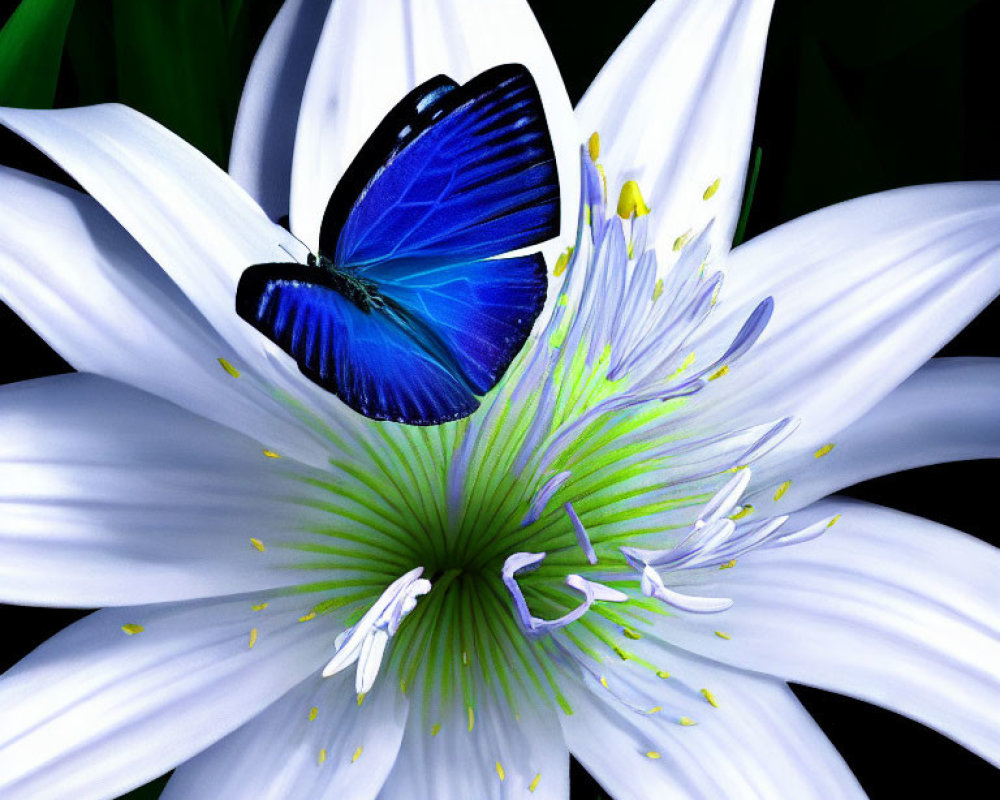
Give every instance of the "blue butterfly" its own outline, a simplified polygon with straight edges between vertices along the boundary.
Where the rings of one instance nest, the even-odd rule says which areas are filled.
[[[414,89],[387,115],[358,154],[331,195],[320,229],[319,252],[305,263],[275,263],[250,266],[240,278],[236,299],[236,313],[293,357],[304,375],[368,418],[427,426],[465,417],[479,406],[479,397],[495,386],[524,344],[545,301],[548,274],[541,254],[493,258],[558,235],[560,198],[554,153],[537,87],[524,65],[505,65],[488,70],[461,86],[441,75]]]

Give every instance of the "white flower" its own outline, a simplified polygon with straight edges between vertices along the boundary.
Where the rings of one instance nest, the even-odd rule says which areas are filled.
[[[232,172],[262,206],[197,152],[143,116],[118,106],[52,111],[0,110],[0,120],[54,158],[91,196],[8,169],[0,170],[0,295],[81,373],[33,381],[0,390],[0,601],[102,609],[54,637],[0,678],[0,794],[5,800],[112,797],[176,766],[166,798],[565,798],[570,752],[616,797],[855,797],[862,794],[849,770],[785,685],[788,679],[860,697],[918,719],[1000,763],[1000,610],[996,601],[997,550],[953,530],[882,508],[825,496],[863,478],[937,461],[998,455],[1000,366],[991,359],[926,360],[1000,290],[1000,185],[964,184],[898,190],[818,211],[727,252],[738,212],[770,3],[763,0],[658,0],[598,77],[574,116],[540,32],[522,0],[396,2],[288,0],[257,57],[238,121]],[[525,62],[540,84],[557,149],[573,252],[553,262],[551,301],[523,355],[473,418],[430,429],[371,423],[306,381],[286,357],[234,315],[233,298],[243,268],[305,252],[295,238],[271,221],[290,211],[292,231],[312,247],[323,206],[338,175],[387,109],[417,82],[440,72],[462,81],[498,62]]]

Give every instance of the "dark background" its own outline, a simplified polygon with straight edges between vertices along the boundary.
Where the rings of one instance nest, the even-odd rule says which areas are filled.
[[[803,213],[858,195],[905,185],[940,181],[1000,179],[1000,121],[997,117],[1000,15],[994,0],[777,0],[766,56],[754,144],[762,149],[762,166],[747,230],[747,238]],[[0,102],[12,105],[71,105],[121,99],[160,119],[224,165],[240,88],[256,45],[280,0],[204,0],[199,4],[156,0],[54,0],[65,7],[65,50],[48,86],[44,63],[29,72],[40,77],[38,85],[0,80]],[[847,698],[796,686],[797,694],[841,751],[872,798],[998,795],[1000,772],[938,734],[891,713]],[[872,481],[850,489],[851,495],[934,519],[1000,545],[989,492],[979,491],[1000,480],[996,461],[935,466]],[[647,6],[648,0],[533,0],[532,5],[553,48],[574,102]],[[67,366],[10,312],[0,305],[0,384],[68,370]],[[6,634],[0,647],[1,671],[82,612],[0,606],[0,624]],[[995,303],[942,351],[941,355],[1000,356],[997,336],[1000,307]],[[0,135],[0,161],[53,176],[52,168],[8,135]],[[606,796],[580,768],[573,767],[573,799]],[[0,0],[0,21],[5,21],[17,3]],[[134,792],[129,798],[155,798],[156,785]]]

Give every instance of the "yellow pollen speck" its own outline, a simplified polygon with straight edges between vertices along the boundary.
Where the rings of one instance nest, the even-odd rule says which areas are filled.
[[[706,688],[700,689],[701,693],[710,704],[714,707],[718,708],[719,706],[717,701],[714,695],[711,691]]]
[[[252,606],[251,609],[256,612],[262,611],[268,607],[268,602],[263,602]]]
[[[691,717],[683,716],[677,721],[680,725],[689,727],[697,725],[697,722],[690,718]]]
[[[468,731],[470,732],[473,730],[475,722],[475,716],[474,709],[470,706],[467,707],[468,727]]]
[[[496,771],[499,778],[502,783],[505,779],[505,772],[503,767],[498,760],[495,764]]]
[[[641,634],[629,628],[623,628],[623,635],[630,639],[634,640],[638,640],[642,638]]]
[[[318,707],[312,707],[308,713],[308,721],[315,721],[318,715],[319,711]]]
[[[529,791],[534,793],[540,781],[541,776],[540,772],[534,778],[529,785]]]
[[[736,564],[736,560],[733,559],[720,565],[719,568],[721,570],[733,568]]]
[[[405,680],[401,679],[399,683],[401,693],[404,695],[406,694],[407,688]]]
[[[728,373],[730,369],[728,365],[724,365],[721,367],[708,377],[708,381],[713,381],[718,379],[724,376]]]
[[[553,271],[554,276],[558,277],[564,273],[574,252],[574,247],[569,247],[568,249],[559,255],[554,266]]]
[[[693,232],[690,228],[674,240],[672,251],[680,251],[691,239]]]
[[[773,497],[774,501],[780,500],[785,494],[788,490],[791,485],[791,480],[786,480],[778,486],[774,493]]]
[[[741,507],[741,509],[730,517],[731,519],[736,520],[742,519],[750,514],[754,512],[754,505],[748,504]]]
[[[719,187],[721,182],[721,178],[717,178],[711,185],[706,188],[703,194],[703,200],[707,201],[716,193]]]
[[[274,451],[267,449],[263,449],[263,455],[269,458],[276,459],[280,458],[280,455]]]
[[[317,760],[320,765],[321,765],[325,762],[327,757],[327,753],[326,749],[320,749]]]
[[[217,360],[224,370],[231,376],[235,378],[239,378],[241,374],[229,361],[224,358],[220,357]]]
[[[258,636],[258,628],[252,628],[250,632],[249,637],[248,648],[252,649],[256,643]]]
[[[129,623],[121,626],[122,631],[128,635],[133,635],[144,632],[144,626],[139,624]]]
[[[654,714],[659,712],[662,710],[662,706],[654,706],[647,711],[647,714]]]
[[[824,445],[820,448],[814,453],[814,457],[818,459],[830,453],[834,449],[835,445],[834,443],[829,443]]]
[[[431,729],[431,736],[436,737],[440,731],[441,727],[440,723],[435,723]]]
[[[716,630],[715,635],[720,638],[725,640],[729,640],[732,638],[731,635],[722,631]]]
[[[362,706],[366,696],[366,693],[362,692],[357,695],[357,704],[359,707]]]
[[[656,302],[663,293],[663,281],[661,277],[659,280],[658,278],[654,287],[652,298],[653,302]]]
[[[310,621],[316,617],[316,612],[309,612],[298,619],[299,623],[304,623]]]
[[[469,664],[469,659],[468,652],[463,650],[461,656],[461,658],[463,665],[468,666]]]
[[[354,753],[351,759],[351,763],[356,762],[360,757],[363,751],[363,747],[359,746]]]
[[[253,547],[260,552],[265,552],[265,545],[261,540],[257,538],[251,537],[250,542]]]
[[[666,679],[670,678],[670,673],[664,670],[656,670],[656,676],[662,679]]]
[[[608,688],[608,683],[605,677],[602,675],[600,678],[600,683],[606,688]]]
[[[636,180],[629,180],[624,183],[621,190],[617,208],[617,212],[618,216],[624,219],[629,219],[632,215],[641,216],[649,214],[650,210],[644,200]]]
[[[645,755],[651,759],[658,759],[661,757],[659,752],[655,751],[648,751]]]
[[[598,132],[594,131],[589,138],[588,145],[588,151],[591,159],[596,162],[600,153],[600,138]]]
[[[612,649],[619,658],[624,661],[629,661],[629,654],[621,648],[615,645]]]
[[[605,198],[607,197],[607,178],[603,166],[599,164],[596,164],[596,168],[601,178],[602,184],[602,193]]]
[[[827,524],[827,529],[831,528],[840,520],[842,515],[836,514]]]

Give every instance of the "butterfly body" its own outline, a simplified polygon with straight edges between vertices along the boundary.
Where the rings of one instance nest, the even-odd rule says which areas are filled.
[[[551,143],[535,84],[523,66],[508,65],[487,71],[461,87],[442,75],[419,86],[390,112],[358,154],[332,193],[319,236],[319,251],[305,263],[259,264],[244,270],[235,299],[238,314],[292,356],[304,374],[357,411],[374,419],[429,426],[472,414],[480,397],[496,385],[526,340],[546,298],[547,273],[541,254],[501,258],[501,254],[551,238],[558,230],[558,185]]]

